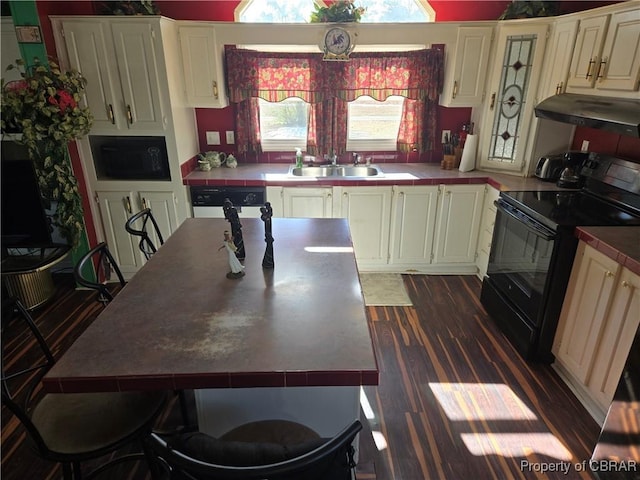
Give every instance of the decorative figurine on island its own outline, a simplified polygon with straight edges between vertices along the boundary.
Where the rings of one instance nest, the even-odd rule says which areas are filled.
[[[273,245],[274,239],[272,235],[272,208],[270,202],[266,202],[264,206],[260,208],[262,221],[265,223],[265,236],[266,248],[262,263],[263,268],[274,268],[274,264]]]
[[[240,262],[236,255],[237,253],[237,249],[234,243],[231,233],[226,229],[224,232],[224,243],[218,250],[226,249],[228,254],[229,264],[231,271],[226,274],[227,278],[232,279],[237,279],[242,277],[245,275],[244,268],[245,268]]]
[[[236,250],[236,257],[240,260],[245,260],[245,251],[242,232],[242,228],[237,211],[230,200],[228,198],[223,201],[223,210],[225,218],[230,223],[231,229],[231,234]]]

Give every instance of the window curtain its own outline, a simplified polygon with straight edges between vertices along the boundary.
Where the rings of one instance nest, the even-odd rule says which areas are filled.
[[[322,61],[322,54],[260,52],[238,49],[233,46],[225,46],[229,97],[230,101],[238,104],[237,117],[239,128],[247,128],[247,121],[253,122],[245,138],[252,140],[259,139],[259,116],[246,113],[252,109],[239,105],[249,99],[262,98],[268,101],[280,101],[289,97],[296,96],[311,104],[308,137],[308,151],[313,154],[329,153],[333,151],[338,154],[346,151],[347,123],[347,103],[363,95],[382,101],[393,95],[405,97],[397,148],[401,151],[427,151],[435,144],[437,99],[443,84],[443,51],[439,49],[429,49],[399,53],[395,52],[353,54],[348,62]],[[255,151],[255,145],[240,143],[245,136],[238,133],[238,151]]]

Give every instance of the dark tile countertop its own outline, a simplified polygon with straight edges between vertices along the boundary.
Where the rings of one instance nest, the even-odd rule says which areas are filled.
[[[348,226],[346,219],[311,219],[273,218],[275,269],[263,269],[262,259],[265,248],[265,225],[259,218],[242,218],[244,244],[246,248],[245,276],[235,281],[226,277],[229,267],[227,251],[218,251],[229,223],[224,218],[186,219],[58,361],[43,379],[44,389],[53,392],[125,391],[129,390],[258,387],[378,385],[378,369],[366,317],[366,313]]]
[[[615,260],[621,265],[627,268],[636,274],[640,276],[640,227],[636,226],[622,227],[577,227],[576,232],[576,236],[581,240],[585,242],[595,249]]]
[[[330,186],[334,185],[353,186],[414,185],[463,184],[472,184],[487,183],[501,190],[563,190],[551,182],[544,182],[534,177],[521,177],[498,173],[479,171],[461,172],[457,169],[451,170],[442,169],[438,164],[416,163],[387,163],[378,165],[385,177],[348,179],[304,177],[292,177],[288,175],[290,164],[251,164],[241,165],[234,169],[222,167],[205,172],[195,170],[183,178],[184,185],[241,186]]]

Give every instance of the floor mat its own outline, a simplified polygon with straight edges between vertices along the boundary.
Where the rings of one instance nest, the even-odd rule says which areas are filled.
[[[387,273],[360,273],[360,279],[366,306],[411,306],[412,303],[407,293],[401,274]]]

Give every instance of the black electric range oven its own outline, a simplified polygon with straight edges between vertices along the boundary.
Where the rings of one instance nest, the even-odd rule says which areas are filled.
[[[487,274],[482,286],[481,301],[486,310],[506,336],[525,359],[550,364],[555,360],[551,350],[578,243],[574,231],[577,226],[640,226],[640,165],[613,157],[592,154],[581,170],[586,185],[579,190],[501,192],[496,204],[497,212]]]

